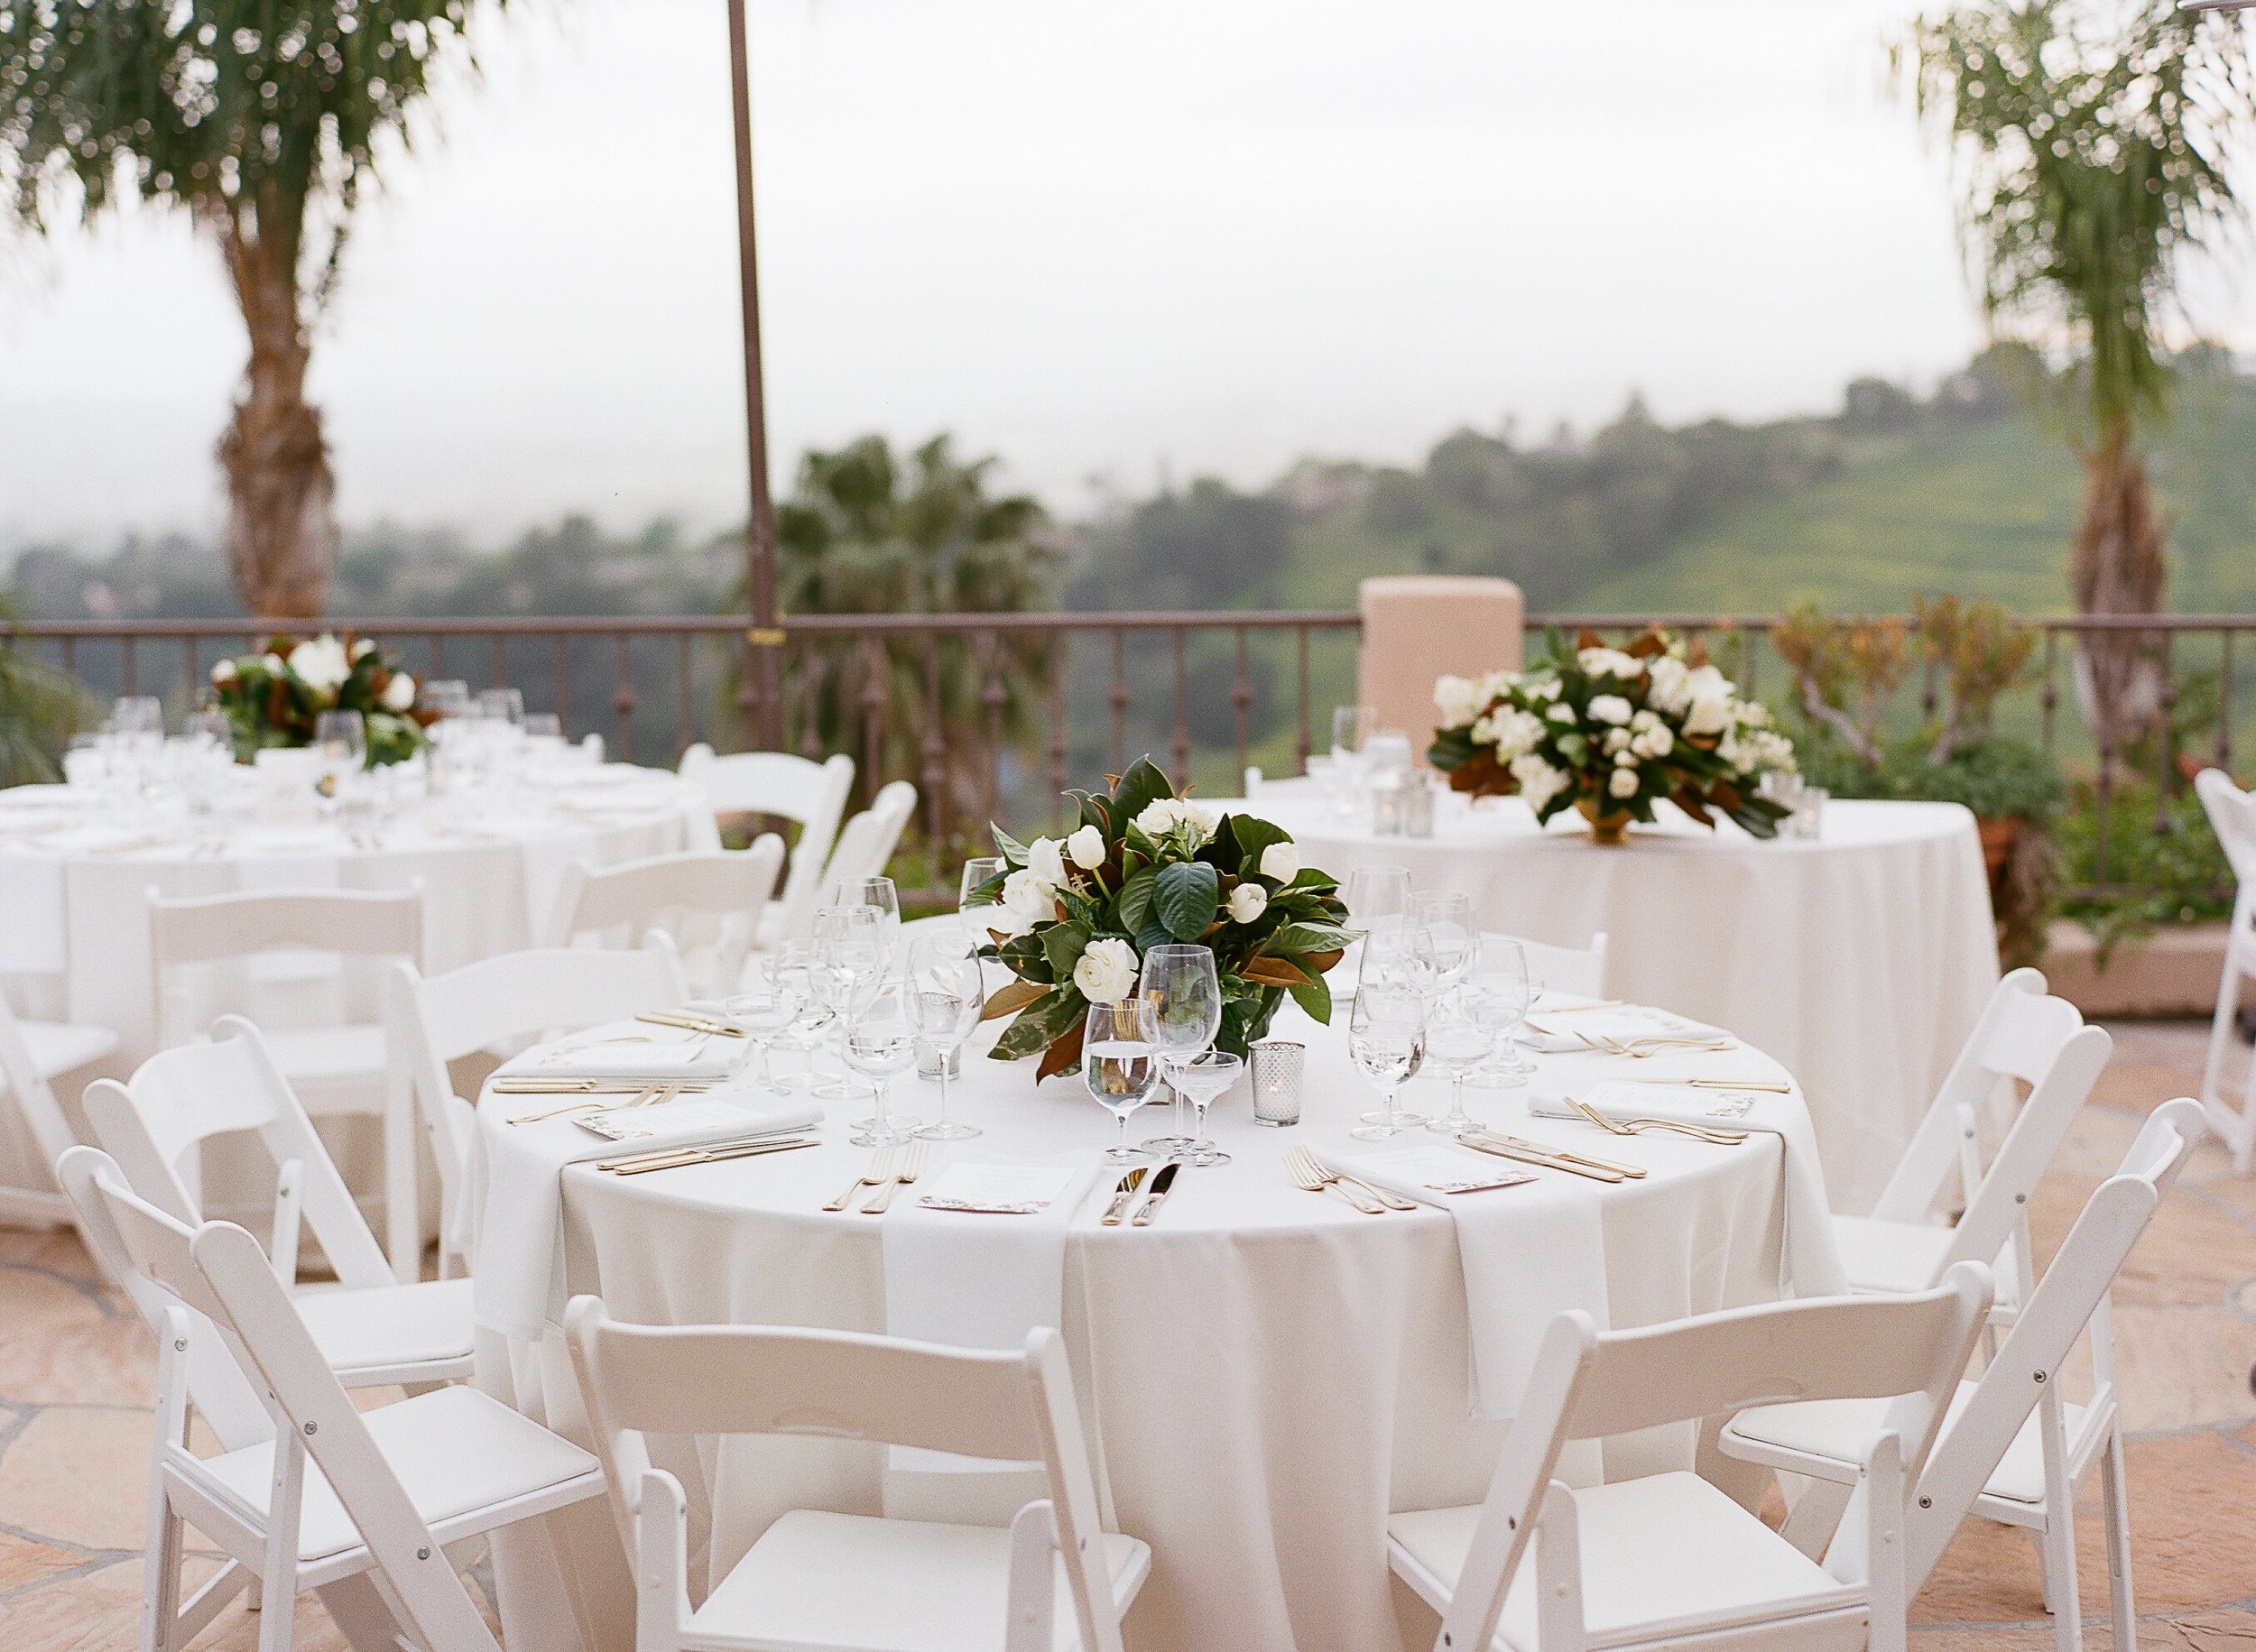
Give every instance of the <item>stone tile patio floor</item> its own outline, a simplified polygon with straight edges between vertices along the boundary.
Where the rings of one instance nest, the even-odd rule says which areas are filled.
[[[2256,1397],[2249,1386],[2256,1352],[2256,1180],[2235,1180],[2216,1147],[2205,1143],[2121,1279],[2116,1296],[2140,1640],[2165,1652],[2256,1652]],[[97,1280],[88,1257],[70,1235],[0,1232],[0,1646],[7,1652],[106,1652],[135,1644],[154,1350],[131,1310]],[[2116,1057],[2035,1204],[2039,1255],[2048,1257],[2089,1193],[2116,1163],[2148,1109],[2197,1084],[2203,1029],[2189,1023],[2118,1024]],[[1916,1605],[1915,1652],[2038,1652],[2053,1645],[2034,1547],[2025,1535],[1976,1520],[1963,1530]],[[2098,1510],[2088,1494],[2078,1519],[2086,1645],[2097,1652],[2110,1646]],[[195,1642],[196,1647],[250,1652],[258,1620],[236,1604]],[[343,1644],[310,1597],[298,1613],[299,1646],[326,1652]],[[475,1596],[491,1599],[483,1563],[471,1566]]]

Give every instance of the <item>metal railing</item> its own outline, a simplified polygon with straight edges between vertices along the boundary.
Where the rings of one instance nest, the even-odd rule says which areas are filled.
[[[670,764],[695,740],[734,748],[765,713],[754,650],[774,649],[785,748],[814,755],[843,750],[857,758],[860,796],[897,777],[920,784],[922,817],[917,839],[933,888],[987,820],[1054,822],[1065,787],[1093,784],[1147,751],[1210,794],[1234,793],[1249,762],[1295,774],[1328,732],[1329,707],[1354,699],[1360,618],[1354,611],[1197,612],[796,615],[768,633],[733,615],[442,618],[385,615],[327,618],[320,627],[378,639],[419,674],[522,688],[528,706],[558,709],[572,734],[602,732],[619,760]],[[2256,614],[2028,617],[2040,639],[2027,686],[2009,697],[2000,721],[2080,770],[2102,814],[2134,771],[2151,779],[2159,818],[2184,788],[2180,755],[2229,767],[2239,720],[2256,715],[2256,688],[2235,676],[2235,653]],[[268,628],[240,619],[17,621],[7,632],[103,694],[154,692],[183,703],[201,689],[211,662],[256,645]],[[1657,623],[1702,639],[1747,694],[1784,698],[1789,676],[1770,641],[1778,619],[1765,615],[1574,614],[1528,617],[1530,644],[1549,626],[1620,638]],[[2159,714],[2139,740],[2093,739],[2076,705],[2078,645],[2109,637],[2140,644],[2159,665]],[[1931,661],[1917,670],[1891,715],[1898,727],[1936,716],[1944,686]],[[2103,831],[2091,882],[2107,883]]]

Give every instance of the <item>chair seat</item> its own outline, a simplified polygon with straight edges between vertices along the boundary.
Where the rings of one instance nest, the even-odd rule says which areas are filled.
[[[460,1278],[368,1288],[316,1288],[293,1298],[310,1334],[330,1368],[342,1374],[411,1364],[469,1360],[473,1347],[471,1280]]]
[[[97,1061],[118,1047],[119,1036],[106,1028],[69,1023],[20,1020],[16,1023],[34,1066],[42,1078],[50,1078]]]
[[[1854,1477],[1873,1438],[1882,1431],[1890,1401],[1882,1398],[1789,1403],[1751,1409],[1735,1416],[1721,1433],[1721,1445],[1727,1454],[1771,1463],[1775,1453],[1790,1453],[1842,1465],[1844,1480]],[[2033,1414],[2022,1426],[1984,1487],[1983,1496],[2032,1507],[2043,1503],[2045,1486],[2042,1444]],[[1974,1381],[1961,1381],[1947,1409],[1946,1427],[1953,1426],[1976,1389]],[[2084,1408],[2069,1403],[2063,1407],[2066,1436],[2076,1439]]]
[[[1956,1231],[1950,1228],[1876,1218],[1834,1215],[1832,1221],[1836,1243],[1851,1290],[1858,1294],[1903,1295],[1930,1289],[1939,1278]],[[1995,1270],[1996,1308],[2011,1309],[2017,1297],[2011,1269]]]
[[[528,1498],[600,1470],[596,1458],[480,1390],[458,1386],[437,1389],[365,1414],[369,1433],[425,1523],[434,1527],[476,1509]],[[327,1559],[362,1546],[359,1534],[317,1465],[309,1460],[303,1486],[299,1554],[301,1563]],[[205,1461],[201,1469],[244,1509],[263,1521],[269,1501],[273,1470],[271,1444],[262,1444]]]
[[[1863,1590],[1837,1581],[1709,1483],[1688,1472],[1673,1472],[1574,1491],[1582,1554],[1585,1621],[1591,1648],[1616,1647],[1666,1636],[1692,1635],[1744,1620],[1759,1610],[1772,1616],[1846,1614],[1809,1623],[1792,1643],[1801,1652],[1864,1647]],[[1392,1566],[1437,1610],[1454,1594],[1482,1510],[1475,1506],[1393,1515],[1389,1523]],[[1535,1550],[1531,1546],[1516,1570],[1501,1617],[1498,1644],[1520,1652],[1539,1652]]]
[[[774,1522],[693,1615],[682,1645],[724,1652],[763,1652],[779,1647],[893,1652],[997,1652],[1004,1646],[1011,1532],[1005,1528],[948,1525],[798,1509]],[[1106,1534],[1102,1538],[1119,1609],[1132,1602],[1151,1566],[1148,1546],[1124,1535]],[[1056,1575],[1054,1647],[1062,1652],[1079,1647],[1079,1637],[1061,1564]]]

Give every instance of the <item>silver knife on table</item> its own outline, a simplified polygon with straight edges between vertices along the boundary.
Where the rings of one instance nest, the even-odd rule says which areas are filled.
[[[1173,1183],[1181,1167],[1181,1160],[1170,1160],[1160,1168],[1152,1181],[1151,1192],[1132,1219],[1131,1225],[1148,1225],[1157,1210],[1169,1195]]]
[[[1101,1218],[1101,1225],[1118,1225],[1123,1217],[1127,1206],[1149,1174],[1149,1167],[1139,1166],[1128,1172],[1120,1181],[1114,1196]]]

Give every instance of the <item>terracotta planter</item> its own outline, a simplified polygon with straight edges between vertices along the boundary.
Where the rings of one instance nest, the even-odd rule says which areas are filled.
[[[1977,826],[1987,875],[1994,892],[2024,822],[2018,817],[1978,818]]]
[[[1619,846],[1625,844],[1631,817],[1627,810],[1616,808],[1601,812],[1601,806],[1594,799],[1586,798],[1577,801],[1576,808],[1589,824],[1591,842],[1603,846]]]

